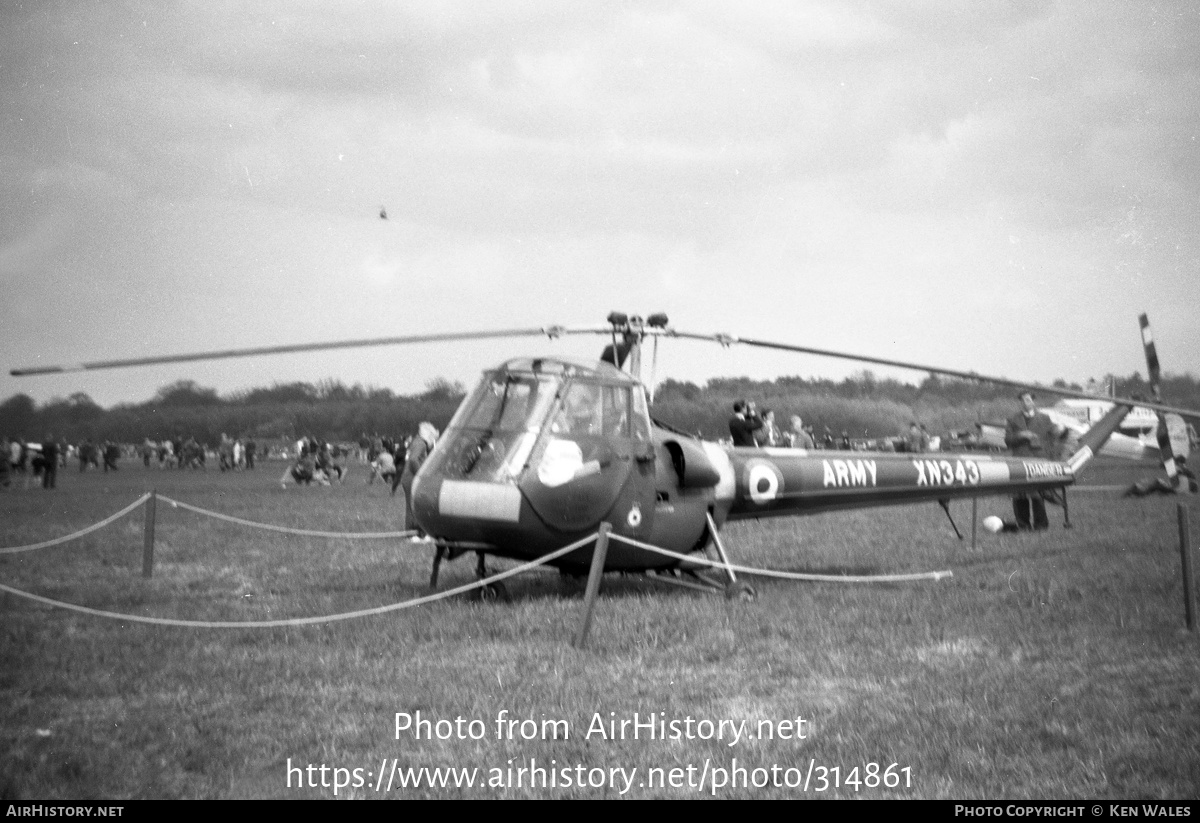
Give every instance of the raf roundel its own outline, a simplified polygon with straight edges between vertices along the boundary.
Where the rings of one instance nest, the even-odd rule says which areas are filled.
[[[761,460],[750,460],[746,466],[746,482],[747,490],[751,500],[755,503],[764,504],[776,499],[783,490],[783,477],[779,469],[769,462]]]

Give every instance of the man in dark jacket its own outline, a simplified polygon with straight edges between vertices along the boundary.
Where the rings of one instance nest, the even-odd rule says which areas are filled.
[[[753,447],[757,445],[753,433],[764,426],[764,422],[757,414],[754,408],[754,404],[739,399],[733,405],[734,414],[729,421],[729,429],[734,446],[746,446]]]
[[[51,434],[47,434],[42,446],[43,470],[43,489],[54,489],[56,485],[56,479],[59,461],[59,446]]]
[[[1020,394],[1022,409],[1009,418],[1006,424],[1005,442],[1015,456],[1022,456],[1043,458],[1056,457],[1060,439],[1065,433],[1065,429],[1051,420],[1047,415],[1036,408],[1035,397],[1032,392],[1026,391]],[[1019,529],[1046,529],[1049,525],[1044,501],[1039,493],[1030,495],[1018,495],[1013,498],[1013,510]]]

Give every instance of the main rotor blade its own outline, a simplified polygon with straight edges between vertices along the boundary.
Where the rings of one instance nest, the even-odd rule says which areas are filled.
[[[1030,391],[1089,400],[1099,400],[1145,407],[1160,411],[1176,413],[1187,417],[1200,418],[1200,411],[1174,407],[1138,399],[1101,397],[1081,391],[1026,382],[910,362],[849,353],[826,349],[735,336],[726,334],[696,334],[671,329],[661,332],[668,336],[717,342],[724,346],[739,344],[760,348],[794,352],[925,372]]]
[[[85,362],[76,364],[19,368],[9,371],[12,376],[26,376],[175,363],[292,353],[322,351],[379,346],[505,338],[546,336],[552,339],[564,335],[609,333],[610,327],[579,327],[547,326],[543,327],[469,332],[453,332],[365,339],[232,349],[195,353]]]

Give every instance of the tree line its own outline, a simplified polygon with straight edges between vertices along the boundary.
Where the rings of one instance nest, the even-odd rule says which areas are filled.
[[[190,380],[182,380],[161,388],[150,401],[103,408],[82,392],[38,405],[27,395],[17,394],[0,403],[0,434],[36,442],[51,432],[55,438],[71,442],[110,440],[123,443],[142,443],[147,437],[156,441],[183,436],[211,445],[220,441],[222,434],[266,440],[312,436],[331,441],[355,442],[364,434],[400,436],[414,432],[423,419],[444,427],[464,395],[463,386],[438,379],[431,382],[421,394],[401,397],[386,389],[347,387],[337,381],[279,384],[220,397],[214,389],[203,387]]]
[[[299,382],[252,389],[223,396],[188,379],[164,386],[147,402],[103,408],[82,392],[39,405],[26,394],[13,395],[0,404],[0,434],[37,442],[48,432],[71,443],[84,440],[135,443],[184,435],[212,445],[225,433],[235,437],[292,439],[310,435],[333,441],[357,441],[364,433],[400,436],[413,432],[423,419],[443,430],[465,394],[463,386],[440,378],[430,382],[422,393],[404,397],[387,389],[347,386],[331,378],[315,384]],[[836,438],[844,431],[852,438],[877,438],[904,434],[912,422],[922,423],[934,435],[973,429],[977,421],[1003,421],[1016,407],[1014,390],[976,381],[930,375],[916,384],[881,378],[866,370],[839,381],[793,376],[763,381],[740,377],[714,378],[703,385],[666,379],[655,388],[652,414],[656,419],[681,430],[711,438],[725,437],[734,399],[751,399],[776,412],[777,425],[786,430],[791,414],[798,414],[821,435],[828,429]],[[1164,377],[1161,387],[1165,403],[1200,409],[1200,382],[1189,375]],[[1150,388],[1137,372],[1125,378],[1108,375],[1118,395],[1150,397]],[[1055,387],[1083,390],[1060,380]],[[1049,396],[1038,399],[1046,406],[1055,402]]]

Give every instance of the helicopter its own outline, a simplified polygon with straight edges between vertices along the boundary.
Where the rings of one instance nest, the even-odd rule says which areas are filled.
[[[1066,490],[1135,405],[1192,417],[1199,413],[1142,400],[1114,398],[1111,410],[1079,437],[1074,453],[1062,460],[982,454],[924,454],[736,446],[703,440],[656,420],[651,413],[652,393],[640,376],[643,344],[665,338],[688,339],[814,354],[1085,398],[1087,394],[918,364],[722,334],[695,334],[673,328],[664,313],[643,318],[613,311],[603,325],[460,332],[244,349],[11,370],[14,376],[355,347],[530,336],[599,335],[611,339],[598,361],[551,355],[515,357],[486,370],[465,397],[413,481],[411,506],[415,522],[436,546],[429,586],[436,589],[441,562],[474,552],[478,578],[487,578],[487,556],[530,562],[594,534],[603,523],[619,538],[609,546],[603,571],[687,577],[686,585],[724,591],[729,596],[753,596],[753,590],[727,568],[724,583],[702,573],[712,565],[704,554],[711,545],[724,568],[731,565],[719,532],[726,523],[747,519],[806,515],[849,509],[936,501],[950,517],[950,500],[1026,494],[1041,495],[1060,501],[1069,526]],[[585,574],[593,556],[594,541],[553,559],[552,564],[567,574]],[[481,591],[483,597],[508,598],[498,581]],[[673,557],[637,544],[668,550]]]

